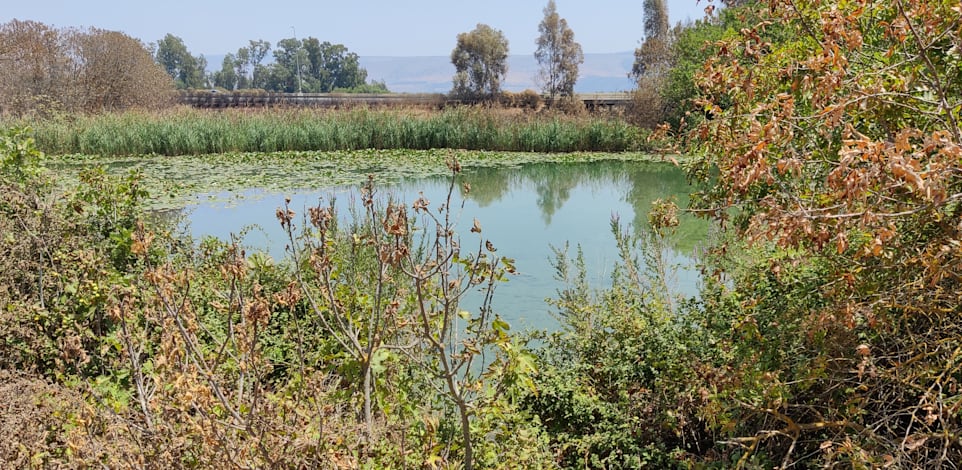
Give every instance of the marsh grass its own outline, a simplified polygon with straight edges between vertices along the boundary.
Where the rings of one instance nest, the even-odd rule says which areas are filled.
[[[645,131],[619,120],[605,117],[552,114],[519,113],[504,109],[463,107],[436,111],[412,109],[367,109],[333,110],[311,109],[233,110],[200,110],[182,107],[160,112],[129,112],[32,122],[38,147],[48,154],[79,154],[111,156],[153,154],[164,155],[191,155],[233,152],[324,151],[371,149],[453,149],[532,152],[579,152],[590,151],[613,152],[646,150]]]

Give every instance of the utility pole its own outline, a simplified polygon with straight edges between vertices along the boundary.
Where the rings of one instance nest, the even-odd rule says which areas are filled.
[[[298,95],[302,94],[301,87],[301,75],[300,70],[299,59],[300,43],[298,42],[297,50],[296,48],[295,53],[295,58],[297,73],[298,90],[297,91]],[[294,40],[297,42],[296,30],[294,26],[291,26],[294,36]]]

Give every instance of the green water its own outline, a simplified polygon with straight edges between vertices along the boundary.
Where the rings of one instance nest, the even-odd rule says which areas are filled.
[[[647,229],[647,212],[653,199],[674,197],[680,207],[685,207],[690,189],[681,170],[669,164],[634,161],[598,161],[585,163],[532,163],[499,167],[466,168],[459,178],[470,183],[471,191],[466,195],[460,192],[455,196],[466,198],[459,224],[463,247],[478,241],[468,232],[473,220],[478,218],[483,228],[483,236],[498,248],[498,255],[515,258],[518,274],[496,290],[495,310],[517,328],[554,328],[558,324],[545,298],[554,297],[562,284],[555,279],[553,247],[561,248],[568,244],[571,256],[579,245],[583,251],[590,283],[597,287],[605,286],[618,256],[609,222],[616,215],[624,228],[635,232]],[[307,207],[334,197],[339,206],[346,208],[360,197],[357,185],[321,187],[314,190],[238,189],[229,193],[210,193],[186,209],[190,232],[197,237],[209,235],[223,238],[244,231],[244,241],[252,250],[264,250],[277,260],[285,256],[285,236],[275,217],[275,210],[283,205],[285,197],[291,197],[291,207],[300,214]],[[707,224],[688,216],[681,216],[681,224],[671,242],[669,259],[679,267],[673,283],[681,295],[695,295],[699,276],[694,268],[693,253],[706,236]],[[379,186],[379,193],[410,204],[422,193],[435,207],[444,199],[449,183],[447,176],[405,177]]]

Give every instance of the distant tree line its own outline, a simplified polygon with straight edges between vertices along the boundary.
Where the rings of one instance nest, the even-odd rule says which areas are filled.
[[[172,89],[262,90],[287,93],[388,92],[385,82],[368,81],[367,72],[360,64],[359,56],[345,46],[311,37],[282,39],[274,45],[265,40],[254,40],[224,57],[219,70],[209,73],[206,57],[192,54],[182,39],[170,33],[155,43],[145,44],[124,34],[97,29],[55,28],[36,22],[15,20],[0,26],[0,71],[5,79],[0,82],[0,114],[19,114],[31,109],[42,113],[114,110],[170,103]],[[704,57],[702,43],[720,35],[718,15],[708,15],[698,22],[670,27],[666,0],[644,0],[643,40],[637,50],[630,74],[637,82],[634,103],[628,114],[635,124],[652,128],[664,122],[681,125],[690,111],[696,88],[691,78]],[[509,43],[502,31],[480,23],[471,31],[458,34],[450,60],[455,69],[450,97],[467,101],[514,102],[522,98],[507,95],[501,90],[508,71]],[[544,8],[534,55],[539,65],[538,81],[541,95],[552,105],[571,103],[584,54],[566,20],[559,15],[555,1],[549,0]]]
[[[158,42],[155,54],[156,60],[170,75],[178,89],[220,88],[228,90],[257,89],[278,92],[328,93],[337,91],[378,93],[388,91],[384,82],[367,82],[367,70],[360,66],[358,54],[349,51],[343,44],[335,44],[312,37],[304,39],[290,38],[280,40],[273,50],[273,63],[263,64],[264,60],[272,50],[271,42],[261,40],[250,40],[248,46],[239,48],[236,53],[228,54],[224,57],[220,70],[209,74],[205,72],[207,62],[204,56],[192,56],[181,38],[169,34]]]

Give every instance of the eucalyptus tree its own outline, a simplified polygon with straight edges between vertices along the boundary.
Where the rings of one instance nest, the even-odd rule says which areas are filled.
[[[249,67],[250,76],[248,86],[251,88],[263,87],[267,73],[266,67],[262,63],[262,62],[271,49],[271,43],[264,40],[249,40],[249,46],[238,51],[238,57],[242,58],[246,57]]]
[[[243,47],[238,49],[237,53],[232,55],[233,63],[233,73],[237,80],[236,89],[250,88],[250,73],[252,69],[250,66],[250,53],[248,49]],[[226,61],[223,66],[227,65]]]
[[[229,90],[240,88],[239,81],[241,76],[239,72],[239,59],[233,54],[228,53],[224,58],[222,62],[222,66],[221,70],[213,73],[212,77],[213,85],[219,87]]]
[[[202,88],[207,86],[207,80],[205,74],[206,60],[202,55],[198,56],[191,55],[182,39],[169,33],[165,37],[157,42],[155,58],[156,62],[161,65],[172,78],[178,89],[195,88]]]
[[[457,35],[457,43],[451,54],[451,60],[456,69],[453,79],[453,87],[452,94],[457,97],[465,99],[493,100],[500,92],[501,84],[507,72],[508,42],[502,32],[484,24],[478,24],[474,30]]]
[[[632,76],[637,79],[647,74],[656,74],[664,71],[670,66],[671,52],[671,31],[666,0],[644,0],[643,6],[644,12],[644,39],[640,47],[635,50],[635,58],[632,69]]]
[[[544,17],[539,26],[539,36],[536,41],[537,47],[535,57],[540,67],[538,78],[541,84],[543,92],[549,96],[552,101],[557,97],[573,96],[574,87],[578,77],[579,67],[584,61],[582,49],[579,43],[575,41],[572,29],[568,26],[567,21],[558,15],[555,0],[550,0],[544,10]]]
[[[359,57],[356,53],[349,51],[347,47],[342,44],[333,44],[329,42],[321,42],[316,38],[310,37],[304,40],[303,45],[307,55],[307,73],[317,81],[319,92],[330,92],[340,89],[352,89],[364,85],[367,78],[367,71],[360,66]]]
[[[351,52],[342,44],[334,44],[326,41],[322,42],[312,36],[302,40],[290,38],[279,41],[274,52],[275,62],[269,67],[270,71],[264,88],[271,90],[292,92],[300,89],[305,92],[316,93],[328,93],[340,89],[354,89],[366,85],[367,71],[360,66],[359,57],[356,53]]]
[[[268,90],[292,93],[300,90],[310,92],[316,91],[313,82],[309,80],[305,72],[307,60],[307,55],[300,40],[293,38],[279,40],[273,52],[274,63],[270,65],[269,72],[265,86]]]

